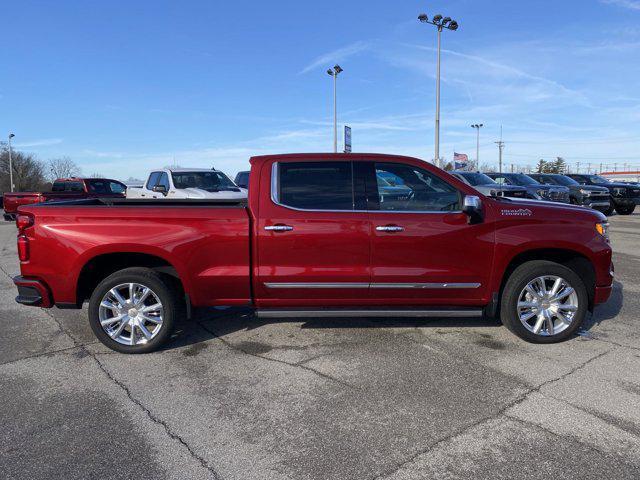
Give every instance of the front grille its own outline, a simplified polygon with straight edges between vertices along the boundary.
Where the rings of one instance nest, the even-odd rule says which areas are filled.
[[[549,190],[549,197],[552,201],[569,203],[569,196],[568,192],[551,190],[550,192]]]
[[[527,194],[526,190],[522,190],[524,191],[509,191],[503,192],[503,195],[507,197],[523,198],[527,198]]]

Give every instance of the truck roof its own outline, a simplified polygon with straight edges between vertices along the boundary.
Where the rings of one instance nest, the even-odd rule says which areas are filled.
[[[319,160],[325,160],[329,161],[336,160],[370,160],[375,159],[379,160],[390,159],[408,159],[422,161],[427,161],[422,159],[414,157],[392,154],[370,153],[291,153],[287,154],[282,154],[255,156],[250,158],[250,164],[262,163],[268,160],[275,159],[282,159]]]
[[[212,168],[209,169],[205,168],[165,168],[161,169],[156,169],[151,171],[154,172],[160,171],[167,172],[186,173],[191,172],[208,172],[217,171],[216,169]]]

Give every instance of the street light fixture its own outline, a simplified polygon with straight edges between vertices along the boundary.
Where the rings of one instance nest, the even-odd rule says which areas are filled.
[[[14,133],[10,133],[8,137],[9,160],[10,185],[10,191],[13,192],[14,190],[13,176],[12,159],[12,154],[11,139],[15,137]]]
[[[338,138],[337,129],[337,76],[344,70],[340,66],[336,64],[331,70],[331,68],[327,70],[327,74],[333,77],[334,81],[334,153],[337,153]]]
[[[476,156],[476,168],[479,168],[479,136],[480,130],[483,126],[483,124],[475,124],[471,125],[471,127],[477,130],[477,137]]]
[[[435,164],[440,167],[439,144],[440,116],[440,75],[441,53],[441,33],[443,29],[447,29],[453,31],[457,30],[459,26],[457,22],[448,17],[443,17],[439,14],[435,15],[430,21],[426,14],[423,13],[418,16],[418,20],[422,23],[426,23],[431,24],[437,27],[437,62],[436,85],[436,107],[435,130]]]

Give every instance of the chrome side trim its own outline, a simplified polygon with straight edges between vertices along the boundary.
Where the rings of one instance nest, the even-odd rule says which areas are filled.
[[[475,289],[480,287],[482,283],[371,283],[369,287],[376,289],[384,288],[385,289]]]
[[[361,283],[339,282],[334,283],[326,282],[300,282],[278,283],[268,282],[264,283],[265,287],[272,289],[330,289],[349,288],[364,289],[368,288],[379,289],[475,289],[480,287],[482,283]]]
[[[274,289],[335,289],[348,288],[365,289],[369,288],[369,283],[351,283],[347,282],[339,283],[327,283],[323,282],[313,283],[308,283],[302,282],[300,283],[266,283],[264,284],[267,288]]]
[[[368,310],[364,309],[360,310],[356,309],[316,310],[267,309],[265,310],[256,310],[255,315],[261,318],[298,318],[302,317],[321,318],[354,317],[382,317],[386,318],[395,317],[420,317],[424,318],[431,317],[465,318],[474,317],[481,317],[483,314],[481,309],[457,310],[404,310],[384,309]]]

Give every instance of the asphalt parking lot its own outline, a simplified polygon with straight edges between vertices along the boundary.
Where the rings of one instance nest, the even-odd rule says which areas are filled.
[[[45,310],[18,306],[10,277],[18,272],[13,224],[0,224],[0,479],[124,479],[291,479],[564,478],[589,479],[640,478],[640,214],[611,218],[616,280],[613,296],[607,304],[597,308],[582,335],[562,344],[543,346],[525,343],[494,322],[480,319],[436,320],[353,319],[267,322],[242,311],[209,310],[198,312],[196,322],[185,323],[168,349],[140,357],[116,354],[95,341],[83,311]]]

